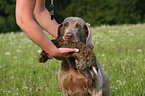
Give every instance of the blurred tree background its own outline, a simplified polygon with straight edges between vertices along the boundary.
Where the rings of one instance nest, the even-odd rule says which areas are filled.
[[[55,18],[58,23],[61,23],[64,19],[65,18],[69,16],[77,16],[82,18],[93,26],[105,24],[113,25],[116,24],[129,24],[144,23],[145,21],[145,0],[54,0],[55,10]],[[19,31],[21,29],[16,25],[15,16],[15,6],[16,0],[0,0],[0,33],[3,32]],[[49,11],[50,1],[52,0],[46,0],[46,6],[48,9]]]

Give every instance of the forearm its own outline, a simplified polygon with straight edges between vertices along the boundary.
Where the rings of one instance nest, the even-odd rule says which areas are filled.
[[[18,25],[20,26],[20,27],[31,40],[41,48],[46,51],[46,52],[52,56],[55,56],[55,52],[57,52],[57,49],[53,44],[44,33],[43,31],[39,26],[34,20],[23,20],[26,21]]]
[[[34,16],[36,20],[42,28],[52,35],[53,37],[57,38],[57,32],[58,24],[55,20],[51,20],[50,14],[48,10],[45,8],[43,10],[39,11],[37,10],[36,12],[34,9]]]

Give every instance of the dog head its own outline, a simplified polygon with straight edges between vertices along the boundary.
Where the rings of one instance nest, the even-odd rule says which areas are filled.
[[[63,37],[64,40],[73,41],[77,42],[78,41],[84,42],[90,49],[93,49],[94,47],[92,40],[92,38],[89,26],[91,26],[82,19],[78,17],[69,17],[65,19],[62,23],[62,24],[59,25],[58,30],[58,36],[61,37],[59,36]]]

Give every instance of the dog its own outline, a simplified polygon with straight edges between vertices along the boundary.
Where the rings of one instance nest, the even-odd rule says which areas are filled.
[[[75,58],[71,57],[64,60],[62,60],[61,63],[58,73],[58,79],[59,85],[61,88],[65,96],[111,96],[110,87],[110,81],[108,76],[102,68],[100,64],[96,65],[98,66],[98,71],[94,69],[93,70],[94,72],[90,73],[94,76],[95,80],[94,83],[91,84],[90,87],[87,87],[87,82],[88,80],[80,73],[76,67],[76,65]],[[78,17],[68,17],[59,25],[58,30],[58,36],[61,36],[65,39],[63,40],[74,41],[80,41],[82,42],[91,49],[95,48],[94,47],[92,40],[92,38],[89,26],[91,26],[82,19]]]

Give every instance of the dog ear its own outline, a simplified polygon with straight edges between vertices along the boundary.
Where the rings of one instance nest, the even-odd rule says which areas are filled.
[[[84,27],[87,33],[86,41],[86,45],[91,49],[95,48],[94,47],[93,41],[92,40],[92,36],[90,30],[90,24],[88,23],[86,23]]]
[[[64,28],[63,29],[63,24],[60,24],[58,27],[58,33],[57,31],[58,37],[59,37],[63,36],[63,32]]]

